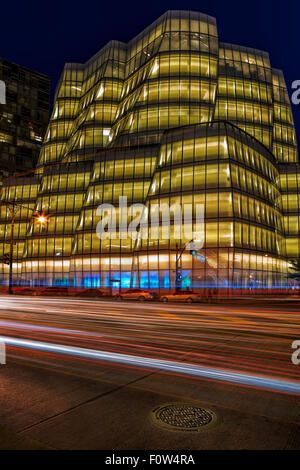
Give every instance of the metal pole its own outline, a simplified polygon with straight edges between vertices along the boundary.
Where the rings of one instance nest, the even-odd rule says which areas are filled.
[[[180,252],[179,254],[179,251],[178,244],[176,244],[176,259],[175,278],[175,291],[177,292],[180,290],[181,286],[178,280],[179,274],[179,262],[181,259],[182,255],[186,248],[186,247],[188,244],[193,242],[193,239],[184,245],[184,246]]]
[[[15,205],[13,205],[11,209],[12,218],[11,221],[11,225],[10,244],[10,249],[9,268],[9,286],[8,293],[12,295],[13,293],[12,287],[13,269],[13,256],[14,236],[14,232],[15,212]]]
[[[175,290],[177,293],[179,289],[178,282],[178,265],[179,261],[178,250],[178,244],[176,244],[176,259],[175,276]]]

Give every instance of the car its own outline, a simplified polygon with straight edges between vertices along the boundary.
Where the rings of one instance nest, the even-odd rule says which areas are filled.
[[[172,301],[177,302],[183,302],[190,303],[199,301],[201,299],[201,295],[199,293],[189,290],[183,290],[176,292],[172,293],[168,293],[161,296],[161,300],[164,302]]]
[[[13,293],[16,294],[24,295],[27,294],[36,295],[36,289],[31,287],[27,287],[27,286],[25,287],[17,287],[13,288]]]
[[[79,297],[100,297],[104,295],[104,294],[100,289],[96,288],[87,288],[80,291],[80,289],[75,295]]]
[[[154,298],[154,294],[152,292],[145,290],[137,288],[131,288],[121,292],[116,295],[115,298],[117,300],[132,300],[138,300],[140,301],[151,300]]]
[[[50,286],[48,287],[41,288],[36,288],[37,290],[37,295],[50,295],[63,294],[67,295],[68,293],[68,288],[63,286]]]

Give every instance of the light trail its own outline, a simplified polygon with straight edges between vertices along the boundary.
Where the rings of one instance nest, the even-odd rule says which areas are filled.
[[[246,387],[250,377],[250,386],[282,391],[288,390],[287,383],[300,384],[300,368],[291,363],[291,345],[293,340],[300,336],[300,312],[298,303],[289,309],[280,305],[245,306],[239,305],[194,305],[147,303],[100,301],[70,298],[66,299],[46,298],[16,298],[0,297],[0,336],[25,341],[40,342],[45,345],[72,348],[69,352],[41,350],[16,346],[17,353],[24,362],[32,355],[37,362],[39,355],[54,356],[50,361],[54,366],[57,359],[64,362],[66,372],[72,360],[80,367],[90,363],[96,375],[101,360],[114,367],[121,364],[125,367],[127,363],[120,362],[120,356],[130,361],[128,368],[147,368],[171,374],[176,377],[223,381],[227,385],[243,381],[242,385]],[[83,351],[93,351],[93,354],[104,353],[107,358],[90,359],[74,353],[74,348]],[[206,377],[207,371],[219,375]],[[265,383],[269,379],[278,383]],[[156,364],[148,361],[161,361]],[[238,374],[237,378],[231,375]]]
[[[100,333],[94,332],[86,332],[81,330],[71,329],[65,329],[54,327],[45,326],[39,325],[35,325],[31,323],[26,324],[26,323],[15,322],[3,321],[0,320],[0,328],[2,327],[15,329],[22,330],[22,329],[32,331],[40,331],[48,333],[59,333],[64,335],[68,334],[73,335],[87,336],[102,337],[106,335]]]
[[[44,342],[13,338],[13,337],[0,336],[0,340],[4,343],[15,347],[41,351],[94,360],[111,363],[111,362],[129,366],[145,368],[150,369],[214,380],[233,383],[285,393],[300,395],[300,383],[283,379],[221,369],[221,368],[203,366],[187,363],[138,356],[98,350],[63,345]]]

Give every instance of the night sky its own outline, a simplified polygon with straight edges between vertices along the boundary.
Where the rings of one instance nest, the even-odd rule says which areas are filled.
[[[124,0],[120,2],[83,0],[79,2],[66,0],[56,1],[17,1],[7,0],[1,3],[0,12],[1,23],[0,28],[0,56],[9,60],[49,75],[52,82],[52,98],[59,77],[65,62],[85,62],[111,39],[127,42],[167,10],[178,9],[201,11],[217,18],[219,37],[221,41],[234,43],[268,51],[270,55],[272,66],[283,70],[291,97],[292,92],[291,83],[295,80],[300,80],[299,32],[300,26],[300,2],[296,0],[286,0],[282,2],[267,0],[236,1],[232,0],[175,1],[157,0],[134,2]],[[292,105],[298,136],[300,142],[300,105]]]

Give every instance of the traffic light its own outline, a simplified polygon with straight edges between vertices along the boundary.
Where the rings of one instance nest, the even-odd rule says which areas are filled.
[[[11,254],[8,253],[4,254],[3,261],[4,264],[9,265],[10,263],[10,255]]]
[[[204,262],[205,262],[205,256],[202,255],[199,251],[200,250],[191,249],[190,251],[189,249],[189,253],[193,256],[194,259],[196,257],[199,261]]]

